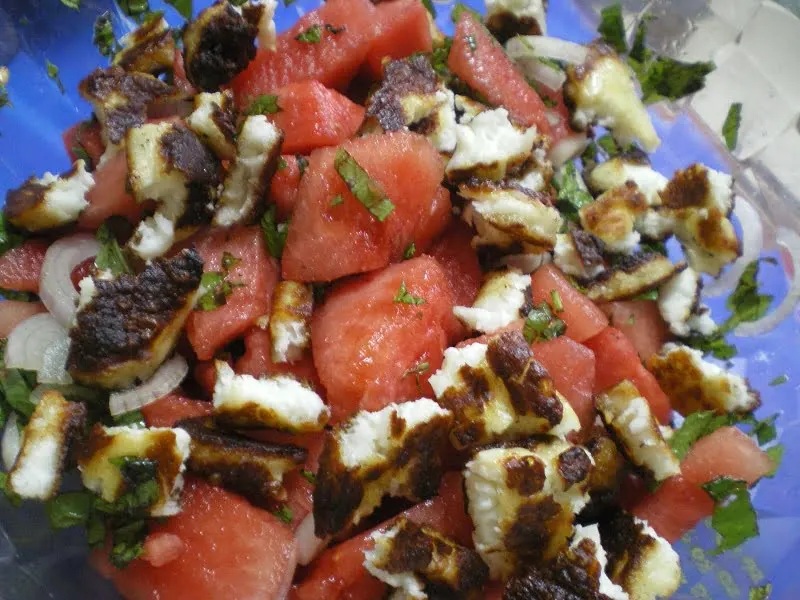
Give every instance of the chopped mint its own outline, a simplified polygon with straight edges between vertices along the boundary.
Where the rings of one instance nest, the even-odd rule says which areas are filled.
[[[717,555],[737,547],[746,541],[758,535],[758,526],[756,513],[752,506],[749,491],[746,482],[725,477],[720,477],[701,486],[715,502],[715,506],[711,521],[712,527],[721,537],[717,547],[711,553]]]
[[[424,299],[420,297],[414,296],[410,293],[408,291],[406,287],[405,281],[401,281],[400,287],[393,299],[393,302],[397,303],[401,303],[413,305],[420,305],[425,303]]]
[[[380,187],[356,161],[352,155],[344,149],[340,148],[335,154],[334,165],[337,172],[347,185],[350,191],[379,222],[383,222],[391,214],[395,207]]]
[[[616,3],[602,9],[600,17],[600,24],[597,32],[601,34],[602,39],[621,55],[627,52],[627,46],[625,30],[622,12],[622,7],[620,3]]]
[[[98,269],[110,271],[114,275],[119,275],[124,273],[129,274],[133,273],[117,240],[105,223],[98,230],[95,237],[100,244],[100,249],[95,259],[95,264]]]
[[[722,134],[727,146],[728,150],[732,151],[736,148],[738,140],[738,136],[741,123],[742,103],[737,101],[731,105],[723,125]]]
[[[264,94],[259,96],[253,101],[245,112],[246,115],[274,114],[282,110],[278,104],[278,97],[275,95]]]

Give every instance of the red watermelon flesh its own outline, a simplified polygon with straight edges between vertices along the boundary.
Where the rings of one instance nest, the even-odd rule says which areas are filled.
[[[182,512],[163,523],[151,525],[153,534],[173,534],[183,543],[183,550],[163,567],[157,567],[142,559],[135,560],[123,571],[109,565],[104,551],[97,551],[93,560],[100,565],[101,572],[108,574],[122,595],[131,600],[156,600],[166,598],[190,598],[194,600],[217,600],[224,597],[245,600],[280,598],[290,586],[296,563],[296,549],[291,530],[270,513],[254,507],[239,496],[194,478],[187,478],[182,498]]]
[[[456,30],[448,60],[448,67],[473,89],[481,93],[492,105],[505,107],[512,118],[527,126],[535,125],[541,134],[551,135],[551,127],[547,119],[545,104],[490,33],[467,11],[463,11],[456,26]]]
[[[269,199],[277,208],[277,216],[280,221],[285,221],[292,215],[297,199],[301,178],[301,174],[297,157],[292,155],[283,155],[278,168],[270,183]]]
[[[275,94],[278,98],[279,111],[268,115],[269,120],[276,124],[284,133],[282,152],[286,154],[307,154],[317,148],[337,145],[355,134],[363,121],[365,109],[334,90],[329,89],[317,81],[307,81],[289,84],[277,90]]]
[[[377,36],[370,46],[366,60],[370,75],[375,79],[380,79],[383,71],[382,62],[384,58],[393,59],[403,58],[418,52],[426,53],[432,51],[432,39],[427,10],[420,0],[397,0],[390,2],[384,2],[377,5]]]
[[[259,95],[272,93],[279,88],[293,82],[315,80],[327,87],[343,90],[359,70],[376,35],[375,19],[377,10],[369,0],[328,0],[320,8],[303,15],[292,28],[278,36],[276,50],[259,50],[255,58],[244,71],[235,78],[230,85],[241,107],[247,107]],[[298,41],[296,37],[313,27],[320,27],[320,40],[317,44]]]
[[[283,374],[291,375],[300,380],[310,383],[317,392],[322,394],[323,390],[310,352],[306,352],[302,358],[292,363],[274,363],[271,358],[272,346],[270,332],[256,326],[246,333],[244,337],[245,349],[245,354],[237,360],[235,367],[236,373],[243,373],[258,377]]]
[[[95,185],[85,194],[88,205],[81,214],[78,220],[78,227],[85,230],[97,230],[110,216],[122,216],[132,223],[138,223],[143,213],[143,206],[136,203],[135,199],[127,192],[127,177],[128,171],[126,155],[125,151],[119,151],[102,165],[97,167],[93,174]]]
[[[418,242],[418,247],[436,237],[446,225],[449,213],[449,198],[444,199],[439,186],[443,173],[443,165],[438,153],[424,137],[411,133],[391,133],[350,140],[341,145],[381,188],[394,205],[394,210],[381,222],[352,194],[334,167],[336,149],[328,148],[315,151],[303,176],[284,251],[282,263],[283,278],[299,281],[331,281],[346,275],[374,270],[401,259],[410,242]]]
[[[658,353],[663,345],[669,338],[669,332],[655,301],[649,300],[630,300],[599,304],[599,308],[608,316],[610,325],[624,333],[636,349],[642,361],[646,361],[654,354]]]
[[[0,256],[0,288],[21,292],[38,293],[42,266],[49,244],[42,240],[30,239],[25,241],[20,245],[7,251]]]
[[[93,165],[97,165],[105,149],[105,144],[102,139],[100,122],[84,121],[77,123],[64,132],[62,137],[65,148],[72,162],[74,162],[80,158],[85,151]]]
[[[170,394],[146,406],[141,409],[148,427],[171,427],[180,420],[210,415],[212,407],[211,403],[188,398],[178,391]]]
[[[238,284],[227,298],[225,304],[211,311],[195,310],[187,320],[187,335],[199,359],[208,360],[214,356],[215,351],[244,333],[262,316],[270,313],[272,291],[278,281],[278,264],[267,252],[261,228],[256,226],[224,230],[210,230],[196,239],[196,247],[204,261],[204,272],[223,272],[223,255],[227,252],[239,261],[230,268],[226,279],[232,284]]]
[[[315,312],[312,324],[312,346],[314,361],[326,391],[334,422],[342,420],[360,409],[377,410],[390,403],[414,399],[432,393],[426,380],[440,367],[447,339],[444,327],[453,305],[449,284],[439,264],[431,257],[424,256],[390,266],[381,272],[358,278],[343,284],[333,290],[322,307]],[[408,295],[425,301],[418,305],[394,301],[404,283]],[[409,370],[428,362],[428,369],[417,377]]]

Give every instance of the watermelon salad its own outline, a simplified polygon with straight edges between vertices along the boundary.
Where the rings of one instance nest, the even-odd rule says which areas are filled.
[[[759,393],[723,363],[735,354],[725,335],[736,328],[764,329],[786,312],[757,291],[759,251],[750,238],[759,216],[734,195],[732,177],[699,163],[666,175],[654,170],[647,157],[660,143],[645,103],[696,92],[709,68],[658,56],[646,46],[644,18],[629,50],[619,5],[604,10],[597,41],[582,45],[546,36],[546,0],[487,1],[484,15],[457,5],[452,38],[437,30],[429,1],[329,0],[282,33],[274,31],[275,2],[222,0],[174,32],[160,13],[138,14],[139,28],[119,40],[94,34],[112,65],[90,72],[78,87],[94,114],[63,134],[74,166],[66,173],[35,175],[7,194],[0,224],[0,332],[4,345],[0,409],[3,467],[0,484],[10,502],[41,501],[53,528],[84,527],[93,565],[127,598],[345,600],[455,598],[646,600],[671,597],[682,583],[679,556],[670,545],[709,516],[723,552],[759,534],[749,490],[779,466],[774,420],[758,421]],[[716,324],[703,300],[703,283],[729,292],[730,319]],[[61,485],[74,470],[83,486]],[[748,224],[740,241],[733,220]]]

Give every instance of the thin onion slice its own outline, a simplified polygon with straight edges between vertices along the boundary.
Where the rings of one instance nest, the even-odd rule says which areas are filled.
[[[70,327],[75,314],[78,294],[73,285],[71,278],[71,274],[74,268],[83,261],[98,254],[100,245],[92,235],[86,234],[78,234],[59,239],[49,247],[45,255],[40,278],[40,298],[48,310],[63,327]]]
[[[110,395],[109,402],[110,415],[116,416],[142,408],[164,397],[178,387],[188,374],[189,368],[185,359],[181,355],[177,355],[162,364],[152,377],[140,385],[122,392],[115,392]]]
[[[12,413],[7,419],[3,433],[1,448],[2,454],[2,458],[6,472],[12,469],[21,449],[22,437],[18,427],[17,418],[16,414]]]
[[[561,70],[547,64],[543,63],[532,49],[526,42],[524,38],[516,37],[508,41],[506,45],[506,50],[508,54],[528,79],[535,81],[551,90],[560,90],[566,80],[566,74]]]
[[[569,161],[581,155],[589,144],[589,138],[584,134],[574,134],[563,138],[553,145],[548,154],[548,156],[554,167],[558,168],[565,164]]]
[[[742,254],[720,277],[712,281],[703,288],[703,293],[708,296],[715,297],[720,296],[734,289],[747,266],[759,257],[763,246],[763,227],[760,215],[751,204],[742,198],[737,197],[733,213],[741,225],[742,231]]]
[[[740,336],[753,336],[763,334],[772,330],[791,314],[800,298],[800,236],[792,230],[781,227],[778,231],[776,238],[777,243],[785,248],[791,257],[792,263],[793,277],[788,292],[778,307],[773,311],[756,321],[742,323],[734,329],[734,334]]]
[[[40,383],[71,383],[71,379],[65,369],[66,357],[69,346],[69,338],[67,330],[62,327],[50,313],[42,313],[33,316],[18,324],[8,337],[5,355],[5,363],[8,368],[36,371]]]
[[[583,45],[554,37],[544,36],[519,36],[508,41],[506,48],[511,58],[526,51],[537,56],[566,62],[574,64],[583,64],[588,58],[588,49]]]
[[[304,566],[309,564],[327,544],[328,540],[318,538],[315,534],[315,523],[313,513],[309,513],[301,522],[295,532],[295,538],[297,545],[297,562]]]

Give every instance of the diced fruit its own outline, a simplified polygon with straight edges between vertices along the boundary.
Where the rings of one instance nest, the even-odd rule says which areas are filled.
[[[578,342],[583,342],[601,332],[608,324],[607,318],[593,302],[583,294],[572,286],[559,269],[551,264],[547,264],[536,270],[532,275],[532,292],[534,301],[538,303],[545,301],[553,305],[553,293],[557,293],[563,305],[564,310],[556,314],[567,326],[566,335]]]
[[[418,52],[430,52],[432,48],[432,39],[427,10],[420,0],[396,0],[391,2],[385,2],[377,5],[377,23],[378,31],[377,36],[370,47],[367,56],[367,64],[372,78],[379,79],[383,74],[382,62],[385,57],[392,59],[403,58]]]
[[[290,155],[282,155],[280,164],[277,170],[271,181],[269,196],[270,201],[276,205],[277,209],[277,216],[280,221],[284,221],[292,215],[297,199],[301,179],[301,175],[297,157]]]
[[[546,368],[553,380],[556,388],[568,401],[578,416],[583,427],[590,427],[593,421],[595,413],[593,399],[593,389],[595,378],[595,358],[593,352],[565,335],[548,341],[533,343],[531,349],[534,358]]]
[[[177,392],[168,395],[146,406],[141,409],[148,427],[171,427],[180,420],[210,415],[212,407],[210,403],[189,398]]]
[[[49,244],[42,240],[30,239],[0,255],[0,288],[12,291],[38,293],[41,270]]]
[[[649,300],[633,300],[607,303],[598,306],[608,316],[611,326],[623,332],[636,349],[642,361],[646,361],[652,355],[658,353],[668,338],[668,330],[655,301]]]
[[[705,491],[697,486],[687,482],[682,476],[676,476],[667,480],[651,495],[647,497],[633,509],[633,514],[649,523],[657,533],[669,541],[675,542],[681,538],[683,534],[692,529],[701,521],[711,515],[715,504]]]
[[[199,359],[208,360],[214,356],[215,351],[244,333],[262,316],[270,313],[272,291],[278,281],[278,263],[268,255],[260,227],[253,226],[228,230],[212,230],[196,239],[196,247],[204,262],[204,272],[223,272],[223,256],[226,252],[238,261],[228,271],[226,278],[233,288],[224,305],[209,311],[197,309],[191,314],[187,322],[187,335]]]
[[[328,87],[343,90],[358,71],[376,34],[375,20],[376,10],[369,0],[329,0],[318,9],[310,12],[300,18],[292,28],[278,36],[276,50],[259,50],[255,58],[246,69],[230,83],[240,106],[247,107],[257,95],[273,93],[279,88],[293,82],[315,80]],[[295,38],[310,30],[319,31],[320,39],[317,43],[301,41]]]
[[[337,145],[355,134],[363,121],[365,109],[334,90],[329,89],[316,81],[291,83],[274,92],[278,99],[279,111],[267,117],[285,133],[281,152],[287,154],[307,154],[317,148]]]
[[[297,202],[290,226],[282,262],[283,278],[298,281],[331,281],[346,275],[374,270],[401,259],[409,243],[415,242],[420,253],[425,250],[423,244],[430,241],[444,229],[450,217],[450,204],[441,195],[439,183],[443,174],[443,166],[438,153],[424,137],[411,133],[393,133],[363,137],[345,142],[342,146],[380,187],[395,207],[381,223],[352,193],[333,165],[337,149],[329,148],[314,151],[302,180]]]
[[[697,441],[686,456],[681,466],[683,476],[688,482],[700,485],[719,477],[725,476],[746,481],[750,485],[771,472],[774,467],[773,462],[765,452],[761,450],[754,440],[735,427],[723,427]]]
[[[151,533],[146,538],[141,559],[149,563],[154,567],[161,567],[178,558],[185,549],[182,539],[174,534],[165,532]]]
[[[583,343],[594,352],[596,363],[595,393],[602,392],[627,379],[631,381],[647,400],[652,412],[661,423],[668,424],[671,414],[671,407],[669,399],[663,392],[654,376],[643,366],[635,348],[624,334],[615,328],[608,327],[599,334]]]
[[[373,532],[368,531],[323,552],[311,565],[306,578],[294,588],[290,597],[295,600],[337,600],[344,599],[363,600],[382,597],[385,587],[363,568],[363,552],[370,547],[369,535]],[[471,546],[472,523],[465,510],[462,479],[460,474],[451,472],[442,477],[438,496],[411,508],[403,513],[410,521],[430,526],[461,543]]]
[[[237,373],[244,373],[257,377],[284,374],[291,375],[302,381],[306,381],[312,385],[317,392],[322,394],[323,390],[310,352],[306,353],[300,360],[290,363],[274,363],[271,358],[272,348],[270,332],[259,327],[255,327],[244,335],[245,353],[236,363],[235,369]]]
[[[551,135],[551,127],[547,119],[545,104],[490,33],[467,11],[463,11],[457,24],[448,60],[448,66],[460,79],[487,99],[491,105],[505,107],[513,118],[527,126],[535,125],[541,134]]]
[[[8,338],[8,336],[19,323],[39,313],[45,312],[47,310],[41,302],[30,302],[22,301],[4,300],[0,302],[0,339]]]
[[[180,539],[185,549],[165,566],[157,567],[139,558],[122,570],[110,568],[112,581],[123,596],[131,600],[167,598],[191,598],[195,600],[216,600],[222,598],[236,598],[242,600],[281,598],[290,585],[296,562],[296,548],[291,531],[275,516],[251,505],[239,496],[193,478],[188,477],[182,498],[182,512],[163,523],[152,525],[153,534],[171,534]],[[105,552],[101,550],[95,560],[105,560]]]
[[[97,230],[110,216],[122,216],[132,223],[138,222],[143,213],[143,207],[137,203],[127,190],[127,179],[128,169],[125,151],[119,151],[93,172],[95,182],[93,187],[85,194],[88,205],[81,214],[78,220],[78,226],[85,230]]]
[[[392,402],[414,399],[431,393],[427,380],[440,366],[447,341],[444,325],[453,307],[450,287],[442,269],[434,259],[424,256],[394,265],[381,272],[361,277],[343,284],[333,290],[322,307],[316,311],[312,324],[312,345],[314,361],[326,391],[334,423],[361,409],[377,410]],[[405,289],[405,302],[393,300],[401,293],[401,286]]]
[[[64,132],[63,137],[64,146],[70,158],[73,162],[79,159],[88,157],[92,165],[97,165],[105,149],[105,145],[102,139],[100,126],[99,122],[85,121],[77,123]]]

